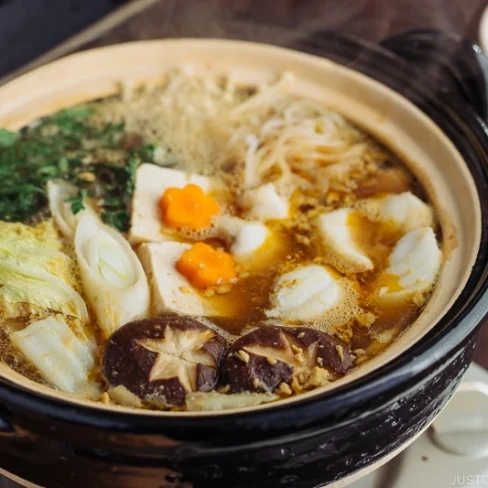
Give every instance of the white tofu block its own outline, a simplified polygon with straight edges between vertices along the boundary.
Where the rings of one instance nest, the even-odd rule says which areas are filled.
[[[404,233],[422,227],[429,227],[433,225],[434,221],[433,211],[431,207],[416,196],[410,192],[405,192],[400,194],[389,195],[382,200],[380,206],[380,214],[384,219],[394,222]]]
[[[182,314],[198,316],[216,316],[220,313],[210,304],[209,299],[202,296],[176,268],[176,264],[184,252],[191,248],[191,245],[177,242],[165,242],[163,243],[152,243],[142,244],[138,250],[138,254],[149,280],[151,291],[153,313],[160,314],[170,311]]]
[[[352,272],[354,273],[367,271],[374,268],[373,262],[358,246],[354,241],[353,230],[350,217],[354,214],[355,210],[348,208],[344,208],[323,214],[315,219],[315,225],[323,246],[332,261],[331,263],[340,271],[345,273]]]
[[[161,214],[159,206],[159,201],[165,190],[171,187],[182,188],[189,184],[194,184],[202,188],[207,193],[219,185],[216,181],[210,178],[194,174],[188,174],[181,171],[162,167],[146,163],[139,167],[136,174],[135,187],[132,204],[131,225],[129,232],[129,241],[133,244],[144,242],[162,242],[175,240],[172,236],[163,232],[164,225],[161,219]]]
[[[266,312],[268,317],[294,321],[310,321],[317,318],[340,303],[343,297],[343,291],[341,285],[325,267],[317,265],[306,265],[284,274],[276,281],[271,299],[272,309]]]
[[[50,317],[33,323],[24,329],[14,332],[10,336],[11,340],[23,353],[27,358],[43,375],[47,380],[60,390],[69,393],[78,393],[85,390],[88,384],[88,376],[95,363],[90,347],[78,338],[62,318]]]
[[[247,215],[251,218],[263,221],[274,219],[284,219],[288,217],[289,213],[289,202],[279,195],[275,186],[271,182],[251,190],[245,191],[239,200],[239,205],[247,211]]]
[[[433,229],[429,227],[424,227],[409,232],[398,241],[390,255],[388,261],[389,265],[379,277],[379,282],[382,286],[379,290],[379,295],[391,298],[403,298],[407,296],[428,291],[435,282],[442,260],[442,253],[438,246]]]
[[[232,254],[238,261],[250,256],[254,253],[265,243],[270,234],[270,232],[266,225],[257,221],[249,221],[228,215],[224,215],[217,220],[216,224],[219,229],[226,237],[230,242],[230,250]]]

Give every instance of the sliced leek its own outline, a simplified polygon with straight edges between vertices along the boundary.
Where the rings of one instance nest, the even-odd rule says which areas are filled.
[[[100,327],[107,337],[124,324],[133,320],[146,317],[149,311],[150,301],[150,292],[146,276],[139,260],[127,241],[120,233],[105,225],[96,216],[86,213],[80,218],[75,234],[75,250],[86,296],[88,301],[95,313]]]
[[[76,336],[61,317],[50,317],[36,322],[22,330],[11,333],[10,338],[17,347],[26,357],[43,375],[46,379],[61,391],[83,395],[90,389],[88,376],[95,365],[94,357],[90,347]]]
[[[74,235],[76,227],[80,217],[87,212],[95,214],[94,210],[85,202],[85,210],[82,211],[75,215],[72,210],[71,203],[65,201],[66,199],[77,195],[79,191],[77,187],[62,180],[50,181],[47,184],[47,192],[49,203],[49,209],[57,226],[64,237],[72,239]]]

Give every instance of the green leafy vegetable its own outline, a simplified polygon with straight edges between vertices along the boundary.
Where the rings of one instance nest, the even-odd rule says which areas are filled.
[[[123,210],[121,211],[105,211],[103,215],[103,221],[107,224],[113,227],[118,229],[123,230],[127,229],[129,224],[129,213]]]
[[[107,124],[101,127],[92,122],[92,116],[96,109],[95,105],[86,105],[63,110],[23,129],[19,134],[0,129],[0,214],[0,220],[11,222],[31,222],[47,208],[46,184],[49,180],[62,179],[74,184],[80,191],[79,195],[68,198],[75,214],[84,208],[83,198],[88,197],[97,200],[104,221],[122,231],[128,230],[129,221],[129,206],[134,189],[135,173],[141,162],[153,162],[154,147],[150,145],[130,150],[124,148],[124,124]]]
[[[19,138],[19,134],[14,132],[7,131],[6,129],[0,128],[0,148],[3,147],[7,147],[15,143]]]
[[[86,126],[85,121],[93,112],[95,108],[88,106],[79,106],[60,111],[50,117],[50,122],[67,132],[75,133],[85,131],[87,127]]]

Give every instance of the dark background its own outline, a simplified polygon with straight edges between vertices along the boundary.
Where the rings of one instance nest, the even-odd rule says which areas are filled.
[[[0,77],[21,66],[92,23],[124,3],[122,0],[0,0]]]

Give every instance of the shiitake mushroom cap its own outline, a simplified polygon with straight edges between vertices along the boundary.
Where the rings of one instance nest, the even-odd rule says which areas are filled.
[[[227,348],[227,341],[219,334],[192,317],[172,316],[163,316],[128,323],[116,331],[110,338],[105,348],[102,368],[104,377],[111,387],[122,385],[141,399],[160,407],[184,405],[187,393],[195,391],[207,392],[213,390],[217,382],[220,362]]]
[[[272,392],[282,384],[290,385],[294,377],[301,372],[309,372],[315,368],[330,373],[330,378],[336,378],[346,372],[352,365],[352,358],[349,347],[346,343],[330,335],[309,327],[283,327],[266,325],[260,327],[236,340],[230,347],[221,366],[221,379],[223,383],[228,384],[232,392],[249,391],[265,391]]]

